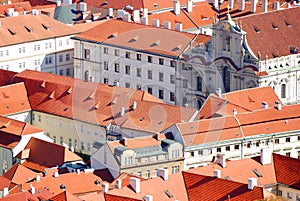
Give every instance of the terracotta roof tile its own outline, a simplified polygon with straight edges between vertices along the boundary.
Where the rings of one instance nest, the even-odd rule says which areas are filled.
[[[0,189],[1,191],[4,187],[5,188],[9,187],[11,181],[5,177],[4,176],[0,176]]]
[[[53,195],[46,190],[47,189],[41,188],[37,188],[39,189],[35,189],[35,194],[33,194],[29,191],[21,192],[22,191],[17,192],[17,191],[14,192],[15,189],[11,190],[10,191],[8,196],[1,198],[0,199],[2,201],[36,201],[47,200],[48,197]]]
[[[204,176],[186,172],[182,172],[189,200],[189,201],[208,200],[225,200],[229,199],[233,201],[236,200],[240,201],[241,200],[256,200],[264,198],[263,192],[263,188],[256,187],[252,190],[247,189],[249,185],[236,182],[226,180],[213,177]]]
[[[129,174],[125,172],[121,172],[119,176],[115,178],[115,180],[111,182],[110,186],[112,187],[110,188],[115,188],[117,180],[121,180],[122,181],[121,185],[122,183],[122,187],[124,187],[130,185],[130,178],[132,177],[140,179],[140,181],[144,181],[148,180],[141,177],[137,177],[139,176]]]
[[[50,198],[49,201],[81,201],[81,199],[77,197],[76,197],[68,192],[69,191],[64,191]]]
[[[119,196],[115,195],[105,194],[104,196],[106,201],[122,201],[120,200],[125,201],[143,201],[143,199],[137,199],[124,196]]]
[[[8,9],[10,8],[14,8],[14,11],[20,12],[25,11],[31,11],[32,9],[32,8],[29,2],[20,2],[18,3],[14,3],[2,5],[0,7],[0,15],[7,15],[8,13]]]
[[[4,86],[10,84],[13,78],[17,73],[15,72],[6,70],[0,69],[0,86]]]
[[[13,183],[18,184],[23,184],[36,178],[37,174],[38,176],[39,174],[34,172],[27,168],[22,165],[18,164],[16,164],[14,165],[2,176],[8,179]]]
[[[81,200],[90,201],[88,200],[93,201],[106,201],[104,197],[104,194],[101,192],[93,192],[91,193],[87,193],[83,195],[78,195],[78,196]]]

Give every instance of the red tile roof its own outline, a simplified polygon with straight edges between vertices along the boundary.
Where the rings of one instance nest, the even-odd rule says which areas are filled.
[[[26,89],[24,83],[16,83],[18,84],[9,85],[1,87],[0,88],[0,115],[4,116],[6,115],[10,115],[18,113],[26,112],[31,110],[30,104],[28,99]]]
[[[125,172],[121,172],[119,176],[115,178],[115,180],[111,182],[110,186],[112,187],[110,188],[115,188],[117,180],[121,180],[122,181],[121,185],[122,183],[122,187],[124,187],[130,185],[130,178],[132,177],[140,179],[140,181],[144,181],[148,180],[141,177],[137,177],[139,176],[129,174]]]
[[[102,179],[102,180],[107,182],[110,183],[115,179],[113,177],[107,168],[104,169],[95,170],[94,173],[94,174]]]
[[[247,17],[243,17],[238,20],[242,23],[242,29],[247,32],[246,39],[247,37],[247,42],[253,53],[256,55],[260,52],[262,61],[266,59],[266,55],[270,58],[285,56],[291,54],[290,48],[300,47],[300,39],[298,36],[299,34],[300,24],[299,20],[294,20],[300,17],[300,7],[285,9],[277,11],[261,14],[254,15]]]
[[[6,70],[0,69],[0,86],[4,86],[10,84],[13,78],[17,73],[15,72]]]
[[[18,164],[16,164],[14,165],[2,176],[10,180],[12,183],[17,184],[23,184],[27,182],[35,179],[37,175],[41,175],[35,172],[34,172],[27,168],[22,165]]]
[[[143,201],[143,199],[137,199],[124,196],[111,195],[109,194],[104,194],[105,200],[108,201],[122,201],[120,200],[125,201]]]
[[[50,201],[81,201],[81,199],[73,195],[67,191],[64,191],[48,199]]]
[[[14,8],[14,11],[20,12],[25,11],[31,11],[32,9],[32,8],[29,2],[25,1],[27,2],[12,3],[10,4],[0,5],[0,15],[7,15],[8,13],[8,9],[10,8]]]
[[[4,188],[8,188],[10,184],[10,180],[3,176],[0,176],[0,190],[2,190]]]
[[[188,121],[196,111],[194,109],[165,104],[165,103],[144,91],[112,86],[90,82],[86,82],[63,76],[33,71],[26,70],[15,76],[14,82],[24,82],[27,89],[28,94],[32,109],[33,110],[46,113],[87,122],[94,124],[107,126],[113,121],[119,125],[121,125],[125,128],[135,129],[140,130],[140,129],[155,133],[159,132],[177,122]],[[125,115],[121,117],[120,112],[123,106],[126,110]],[[131,107],[134,101],[137,103],[137,107],[134,111]],[[158,111],[160,115],[157,119]]]
[[[229,199],[232,201],[249,200],[256,200],[264,198],[263,192],[263,188],[256,187],[252,190],[247,189],[249,185],[236,182],[226,180],[213,177],[204,176],[186,172],[182,172],[189,200],[190,201],[209,200],[213,201],[214,200],[225,200]]]
[[[161,28],[157,28],[140,24],[126,22],[119,20],[114,20],[112,19],[76,36],[75,39],[80,39],[104,43],[131,48],[140,50],[174,57],[178,57],[190,44],[194,39],[198,38],[197,42],[207,42],[211,37],[202,35],[197,36],[189,33],[175,31]],[[153,45],[156,41],[160,41],[159,44]]]

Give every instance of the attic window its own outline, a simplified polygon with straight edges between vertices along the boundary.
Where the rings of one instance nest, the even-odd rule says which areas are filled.
[[[277,24],[276,26],[273,22],[272,24],[272,27],[276,30],[278,30]]]
[[[291,24],[289,22],[285,21],[285,23],[287,27],[291,27]]]
[[[138,40],[138,36],[135,37],[129,40],[130,43],[135,42]]]
[[[174,196],[167,190],[164,191],[169,198],[172,198]]]
[[[10,29],[7,30],[9,31],[11,35],[16,35],[16,32],[15,32]]]
[[[257,169],[253,169],[253,171],[258,177],[262,177],[262,175]]]
[[[155,3],[152,5],[156,8],[158,8],[160,6],[156,3]]]
[[[116,38],[118,34],[116,31],[115,33],[114,33],[107,37],[110,38]]]
[[[260,33],[260,29],[256,27],[254,27],[254,29],[256,33]]]
[[[143,117],[139,119],[141,120],[139,121],[142,121],[146,118]]]
[[[23,27],[27,30],[27,31],[31,33],[33,30],[26,26]]]
[[[49,30],[50,28],[51,27],[44,25],[46,24],[42,24],[42,25],[45,30]]]
[[[160,40],[158,40],[154,42],[151,44],[151,47],[158,46],[160,44]]]
[[[225,176],[224,178],[229,181],[233,180],[228,176]]]
[[[181,49],[182,45],[180,44],[178,45],[171,50],[173,51],[177,51]]]

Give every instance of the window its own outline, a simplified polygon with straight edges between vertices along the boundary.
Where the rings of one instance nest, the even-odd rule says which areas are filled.
[[[164,74],[161,72],[159,72],[159,81],[163,82],[164,80]]]
[[[176,63],[177,65],[176,61],[172,61],[171,59],[170,64],[171,67],[176,67],[177,66]]]
[[[175,101],[175,96],[173,92],[170,92],[170,101]]]
[[[234,148],[235,150],[239,150],[239,145],[235,145]]]
[[[62,129],[63,125],[63,121],[61,119],[59,122],[59,125]]]
[[[150,177],[150,170],[146,170],[146,178],[149,179]]]
[[[19,49],[19,53],[22,53],[22,48],[20,47]]]
[[[137,174],[137,176],[141,177],[142,176],[142,172],[140,170]]]
[[[159,63],[160,65],[164,65],[164,59],[163,58],[159,58]]]
[[[132,164],[132,157],[125,157],[125,166],[133,165]]]
[[[175,84],[175,75],[170,75],[170,82],[171,84]]]
[[[221,152],[221,148],[219,148],[221,147],[217,148],[217,152],[220,153]]]
[[[247,148],[251,148],[251,142],[248,142],[247,144]]]
[[[22,68],[22,63],[19,63],[19,68]]]
[[[160,99],[164,99],[164,90],[160,89],[159,90],[159,97]]]
[[[173,166],[172,169],[172,174],[174,174],[178,172],[179,172],[180,169],[179,166]]]
[[[285,155],[289,157],[291,156],[291,153],[290,152],[286,152],[286,154]]]
[[[148,70],[148,79],[152,79],[152,70]]]
[[[136,89],[139,90],[141,90],[141,85],[136,85]]]
[[[103,81],[104,84],[108,84],[109,82],[108,78],[104,78]]]
[[[38,115],[38,121],[41,122],[42,120],[41,115]]]
[[[66,40],[66,45],[69,45],[69,39]]]
[[[62,40],[59,40],[59,46],[62,46]]]
[[[188,64],[184,63],[182,63],[182,69],[184,70],[188,70]]]
[[[125,87],[128,88],[130,88],[130,83],[125,83]]]
[[[116,63],[114,64],[115,68],[115,72],[119,73],[119,63]]]
[[[286,142],[290,142],[290,137],[287,137],[286,140]]]
[[[292,199],[293,198],[293,194],[291,192],[287,192],[287,197],[288,199]]]
[[[0,51],[0,57],[3,57],[3,51]]]
[[[103,63],[104,67],[104,70],[108,70],[108,61],[104,61]]]
[[[70,61],[70,53],[67,53],[66,56],[66,61]]]
[[[91,143],[87,143],[87,151],[91,152],[90,151],[91,149],[90,144]]]
[[[53,143],[56,143],[56,136],[53,136]]]
[[[277,194],[279,195],[277,196],[282,196],[282,190],[278,190]]]
[[[151,63],[153,62],[153,60],[152,56],[148,56],[147,59],[148,57],[148,62]]]
[[[106,47],[104,47],[104,54],[108,54],[108,48]]]
[[[180,150],[172,150],[172,158],[179,158],[180,152]]]
[[[203,150],[199,150],[198,153],[199,156],[202,156],[203,154]]]
[[[260,146],[260,142],[256,142],[256,147],[259,147]]]
[[[226,146],[226,151],[230,151],[230,146]]]
[[[202,77],[198,76],[197,77],[197,91],[202,91]]]
[[[141,54],[137,54],[136,57],[137,60],[141,61]]]
[[[138,165],[139,164],[141,163],[141,158],[137,158],[136,160]]]
[[[154,172],[154,177],[157,177],[158,175],[158,169],[155,169]]]
[[[183,79],[183,88],[188,88],[188,80],[187,79]]]
[[[119,56],[120,53],[118,49],[115,49],[115,56]]]
[[[70,149],[72,146],[72,139],[70,137],[68,140],[68,145]]]
[[[147,90],[149,94],[152,94],[152,87],[148,87]]]
[[[127,65],[125,67],[125,74],[130,75],[130,67],[131,66]]]
[[[125,57],[129,59],[130,59],[130,52],[125,51],[127,52],[125,52]]]
[[[59,75],[63,75],[63,70],[59,70]]]
[[[52,57],[46,57],[45,60],[45,64],[52,64]]]
[[[6,56],[9,56],[9,50],[6,50]]]
[[[90,50],[88,49],[84,49],[84,59],[89,60],[90,58]]]
[[[296,197],[296,201],[300,201],[300,195],[297,195]]]
[[[279,139],[275,139],[275,144],[279,144]]]
[[[66,76],[70,76],[70,68],[67,68],[66,71]]]
[[[60,136],[60,145],[63,145],[63,138],[64,137]]]
[[[141,77],[141,68],[137,68],[137,77]]]
[[[74,148],[77,148],[77,141],[78,140],[74,139]]]
[[[63,62],[63,55],[59,55],[59,62]]]
[[[282,84],[281,87],[281,98],[286,98],[286,84]]]
[[[85,149],[84,142],[81,142],[81,150],[84,150]]]

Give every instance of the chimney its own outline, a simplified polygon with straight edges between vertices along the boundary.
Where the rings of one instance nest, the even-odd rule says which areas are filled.
[[[215,169],[214,172],[214,177],[219,178],[221,178],[221,170]]]
[[[109,189],[109,184],[105,182],[103,182],[102,185],[102,191],[103,193],[107,193]]]
[[[273,7],[274,5],[274,10],[276,11],[280,10],[280,3],[277,1],[275,1]]]
[[[148,17],[147,16],[143,16],[142,18],[141,16],[141,24],[146,25],[150,24],[148,22]]]
[[[62,4],[61,0],[57,0],[56,5],[57,7],[61,6],[61,2]]]
[[[262,102],[262,109],[268,109],[268,103],[266,102]]]
[[[160,168],[158,170],[158,176],[162,177],[166,182],[168,179],[168,169]]]
[[[220,165],[222,168],[226,168],[226,161],[225,154],[217,154],[217,158],[216,163]]]
[[[248,178],[248,188],[249,190],[253,190],[254,187],[257,186],[257,178]]]
[[[13,17],[14,9],[15,8],[8,8],[8,12],[7,15],[11,17],[12,15]]]
[[[2,189],[2,196],[5,197],[9,194],[8,187],[6,187]]]
[[[126,109],[123,107],[121,107],[121,109],[120,116],[124,116],[125,114]]]
[[[257,0],[251,0],[251,6],[250,11],[254,13],[255,11],[256,13],[256,8]]]
[[[281,102],[277,100],[276,102],[275,100],[274,108],[275,108],[280,111],[282,110],[282,106]]]
[[[160,27],[160,20],[158,19],[153,19],[152,22],[152,26],[156,27]]]
[[[229,8],[232,9],[234,8],[234,0],[229,0]]]
[[[31,183],[30,185],[30,190],[31,194],[35,195],[33,194],[35,194],[35,188]]]
[[[164,28],[167,29],[171,29],[171,22],[169,21],[164,21]]]
[[[128,146],[127,142],[128,144],[127,139],[128,138],[123,138],[121,141],[121,142],[125,147]]]
[[[176,24],[175,22],[175,30],[178,31],[182,31],[183,29],[182,23],[181,22],[177,22]]]
[[[134,190],[136,193],[140,193],[140,179],[138,178],[132,177],[129,179],[130,185]]]
[[[53,178],[58,178],[59,177],[59,173],[58,172],[54,172],[53,176],[55,177]]]
[[[289,3],[287,3],[286,6],[286,8],[291,8],[291,4]]]
[[[234,116],[237,115],[237,110],[235,109],[233,109],[232,113]]]
[[[22,11],[22,15],[26,15],[28,13],[26,11]]]
[[[153,201],[153,196],[151,195],[145,195],[143,199],[145,200],[143,201]]]
[[[65,0],[63,1],[64,5],[71,5],[72,4],[72,0]]]
[[[117,18],[120,19],[120,18],[123,19],[124,11],[119,9],[118,11],[117,9]]]
[[[218,5],[219,1],[217,0],[213,0],[213,2],[212,2],[214,7],[218,9]]]
[[[132,108],[134,111],[137,107],[137,103],[138,102],[134,101],[131,107],[132,107]]]
[[[193,2],[192,0],[188,0],[187,3],[187,12],[191,13],[192,12]]]
[[[268,0],[263,0],[262,3],[262,12],[264,13],[268,12]]]
[[[40,176],[38,174],[36,177],[36,182],[40,182]]]
[[[178,0],[174,0],[173,3],[174,7],[174,11],[175,15],[180,15],[180,2]]]
[[[124,14],[123,20],[126,22],[131,22],[131,17],[130,13],[126,12]]]
[[[134,10],[133,13],[133,21],[135,22],[139,22],[140,20],[140,11],[138,10]]]
[[[121,189],[122,187],[122,180],[121,179],[117,179],[116,182],[116,187],[117,189]]]
[[[80,169],[76,169],[76,173],[79,174],[80,174]]]
[[[111,18],[113,18],[113,11],[114,13],[113,8],[109,8],[108,11],[108,16]]]
[[[270,147],[266,147],[261,149],[260,161],[262,165],[264,165],[271,164],[272,162],[272,148]]]
[[[87,3],[83,2],[80,2],[80,6],[79,4],[80,11],[85,12],[87,9]]]
[[[7,3],[7,4],[11,4],[12,3],[11,0],[8,0]]]
[[[148,10],[149,9],[145,8],[143,10],[143,15],[144,17],[148,17]]]
[[[221,88],[216,88],[215,92],[216,90],[216,95],[220,98],[222,94],[222,92]]]
[[[239,10],[242,11],[245,9],[245,0],[239,0]]]

